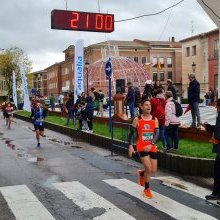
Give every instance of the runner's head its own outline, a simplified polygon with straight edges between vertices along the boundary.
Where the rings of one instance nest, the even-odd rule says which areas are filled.
[[[142,111],[143,114],[150,114],[151,112],[151,103],[149,99],[143,99],[141,102],[140,107]]]
[[[36,108],[39,109],[40,109],[41,105],[41,103],[39,102],[36,103]]]

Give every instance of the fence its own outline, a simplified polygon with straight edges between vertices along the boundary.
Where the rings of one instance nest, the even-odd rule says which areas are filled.
[[[113,157],[113,153],[116,151],[122,151],[127,152],[128,148],[128,137],[130,130],[130,129],[132,125],[129,123],[116,122],[112,122],[111,140],[111,154]],[[133,142],[134,142],[135,138],[133,138]]]

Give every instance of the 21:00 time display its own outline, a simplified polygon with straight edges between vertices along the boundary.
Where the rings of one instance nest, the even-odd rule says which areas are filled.
[[[87,12],[72,11],[60,10],[53,10],[51,13],[51,28],[54,29],[70,30],[81,31],[102,32],[107,32],[109,33],[114,31],[114,15],[112,14],[93,13]]]

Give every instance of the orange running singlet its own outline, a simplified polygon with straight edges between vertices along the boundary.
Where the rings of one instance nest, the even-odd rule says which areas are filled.
[[[145,146],[150,145],[153,138],[155,127],[155,119],[147,120],[146,120],[141,117],[139,117],[138,125],[137,129],[138,135],[137,145],[136,143],[137,150],[138,152],[143,151],[144,147],[147,147]],[[155,146],[154,144],[150,151],[151,152],[156,152],[157,150],[156,144]]]

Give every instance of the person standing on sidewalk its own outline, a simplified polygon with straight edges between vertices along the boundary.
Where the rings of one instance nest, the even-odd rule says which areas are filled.
[[[158,119],[159,125],[159,133],[161,141],[162,141],[164,151],[166,149],[166,145],[165,130],[165,108],[166,102],[163,90],[164,89],[160,88],[154,91],[154,97],[152,97],[150,101],[151,101],[151,110],[152,108],[151,114]]]
[[[172,92],[171,91],[167,91],[165,95],[167,103],[166,102],[165,111],[165,129],[166,145],[166,149],[164,149],[168,151],[173,150],[177,150],[178,148],[179,141],[178,132],[178,128],[180,125],[180,120],[176,115],[176,109]]]
[[[213,153],[216,153],[216,157],[214,165],[214,183],[213,190],[211,195],[207,195],[205,196],[206,200],[220,200],[220,99],[218,99],[217,102],[217,112],[218,114],[216,119],[216,123],[213,134],[212,139],[209,141],[213,143]]]
[[[133,87],[131,82],[129,82],[127,83],[128,89],[128,90],[125,100],[129,108],[130,114],[130,118],[133,118],[134,116],[134,112],[135,96],[135,92],[134,87]]]
[[[189,77],[189,82],[190,80],[188,91],[188,100],[191,110],[192,118],[192,122],[191,127],[196,127],[200,128],[201,126],[200,113],[199,109],[200,95],[200,85],[198,81],[196,80],[195,75],[196,74],[190,74]],[[196,125],[196,121],[197,119],[197,123]]]
[[[144,99],[141,103],[140,107],[143,113],[139,116],[134,118],[131,128],[128,141],[129,143],[128,153],[129,157],[136,153],[133,147],[132,142],[134,133],[137,132],[137,137],[138,137],[136,145],[137,151],[140,157],[142,163],[144,167],[144,170],[138,170],[137,172],[138,178],[138,182],[140,185],[145,187],[143,194],[146,198],[153,198],[151,191],[149,187],[149,183],[151,176],[157,169],[157,150],[156,141],[159,135],[158,120],[151,115],[151,103],[148,99]]]

